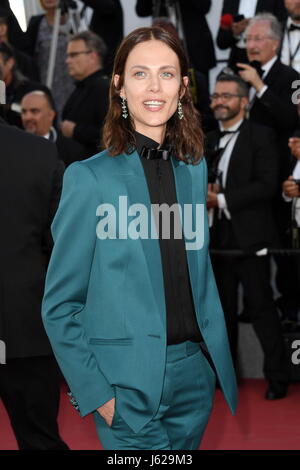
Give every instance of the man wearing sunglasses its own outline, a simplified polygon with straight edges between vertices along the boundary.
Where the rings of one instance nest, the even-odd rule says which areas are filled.
[[[69,74],[76,82],[76,88],[67,101],[62,114],[61,130],[63,135],[74,142],[74,151],[76,155],[81,154],[80,159],[85,159],[99,151],[99,146],[102,124],[107,111],[108,101],[108,89],[109,85],[108,80],[102,70],[102,63],[106,48],[101,38],[89,31],[85,31],[72,37],[68,45],[66,58]]]

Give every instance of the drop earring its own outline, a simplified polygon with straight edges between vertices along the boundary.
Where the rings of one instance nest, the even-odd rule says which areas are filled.
[[[125,120],[128,116],[128,111],[126,103],[126,99],[123,97],[121,97],[121,102],[122,100],[121,104],[122,110],[122,116]]]
[[[177,109],[179,119],[182,120],[184,116],[182,106],[180,99],[179,98]]]

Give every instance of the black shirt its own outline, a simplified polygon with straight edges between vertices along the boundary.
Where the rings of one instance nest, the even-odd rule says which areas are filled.
[[[166,239],[162,239],[161,227],[160,223],[159,238],[165,293],[167,324],[167,344],[177,344],[188,340],[198,342],[203,341],[197,322],[195,312],[188,269],[185,246],[185,242],[183,236],[179,239],[174,238],[174,218],[171,218],[170,238]],[[149,160],[141,156],[141,151],[144,146],[148,148],[156,148],[160,145],[151,139],[143,135],[136,132],[136,145],[144,171],[147,182],[151,204],[161,204],[165,203],[170,206],[177,203],[177,198],[174,177],[171,160],[163,160],[161,159]]]
[[[98,70],[81,81],[76,82],[76,88],[67,101],[63,110],[62,119],[72,121],[76,123],[74,130],[73,138],[76,142],[80,143],[83,148],[83,153],[82,158],[87,158],[93,155],[99,151],[101,133],[104,119],[108,109],[109,82],[108,79],[104,74],[102,70]]]

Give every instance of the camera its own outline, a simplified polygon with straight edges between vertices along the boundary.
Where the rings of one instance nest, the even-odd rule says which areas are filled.
[[[76,9],[77,7],[77,5],[75,1],[73,0],[60,0],[58,3],[59,7],[62,11],[62,13],[67,13],[68,11],[68,9]]]
[[[245,20],[245,16],[241,14],[237,15],[235,15],[233,16],[233,20],[235,23],[243,20],[244,18]]]
[[[295,179],[293,180],[295,184],[296,183],[298,187],[299,192],[300,190],[300,179]]]

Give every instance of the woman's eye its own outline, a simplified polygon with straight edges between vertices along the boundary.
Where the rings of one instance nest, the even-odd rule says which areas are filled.
[[[139,77],[144,77],[145,76],[145,72],[141,71],[136,71],[138,72],[135,72],[134,76]]]
[[[174,75],[170,72],[163,72],[162,75],[164,78],[170,78]]]

